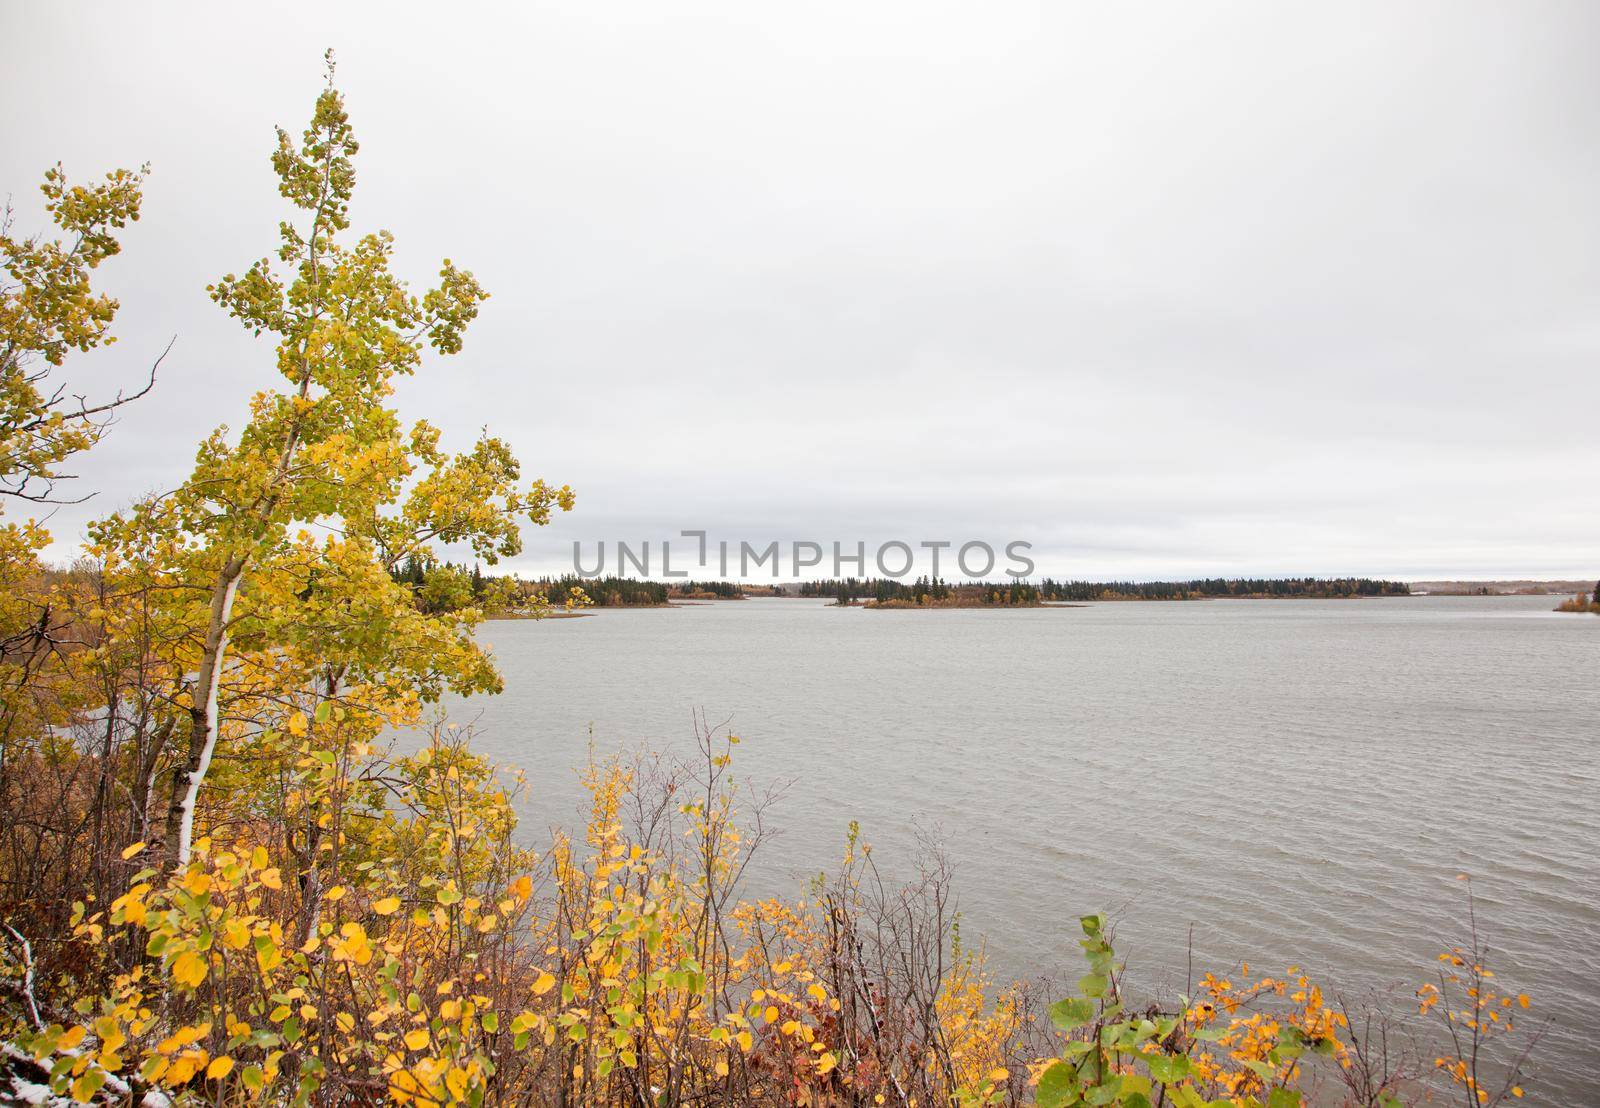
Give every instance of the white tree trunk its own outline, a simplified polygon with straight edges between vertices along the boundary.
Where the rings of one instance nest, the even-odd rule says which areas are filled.
[[[189,755],[186,765],[175,775],[172,805],[168,816],[169,859],[173,868],[187,866],[192,856],[194,818],[200,788],[209,770],[220,731],[220,683],[226,660],[228,625],[244,572],[243,558],[230,558],[221,571],[215,588],[202,659],[195,686]]]

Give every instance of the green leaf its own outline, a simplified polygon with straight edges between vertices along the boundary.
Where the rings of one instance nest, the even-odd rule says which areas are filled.
[[[1085,934],[1092,937],[1099,935],[1103,927],[1103,916],[1096,914],[1080,917],[1080,924]]]
[[[1267,1103],[1267,1108],[1298,1108],[1301,1104],[1301,1094],[1297,1091],[1281,1088],[1271,1090]]]
[[[1143,1058],[1152,1078],[1164,1085],[1176,1084],[1190,1075],[1192,1068],[1189,1058],[1183,1055],[1151,1055]]]
[[[1081,978],[1078,984],[1079,990],[1082,994],[1088,997],[1098,998],[1105,995],[1108,983],[1107,977],[1097,973],[1091,973]]]
[[[314,712],[314,721],[319,724],[326,723],[331,716],[332,702],[324,700],[318,703]]]
[[[1059,1030],[1068,1031],[1088,1023],[1093,1019],[1095,1007],[1089,998],[1069,998],[1050,1006],[1049,1013],[1053,1024]]]
[[[1077,1080],[1077,1072],[1071,1064],[1058,1060],[1041,1074],[1036,1091],[1036,1102],[1039,1108],[1062,1108],[1078,1100]]]
[[[1084,1101],[1091,1105],[1111,1105],[1120,1098],[1120,1082],[1113,1080],[1110,1084],[1097,1085],[1087,1090],[1083,1095]]]

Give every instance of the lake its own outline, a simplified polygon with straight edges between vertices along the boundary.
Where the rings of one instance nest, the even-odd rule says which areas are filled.
[[[1060,609],[905,611],[837,609],[815,600],[756,599],[661,610],[604,610],[584,619],[492,622],[483,629],[507,678],[505,694],[452,705],[452,719],[478,721],[480,751],[527,771],[532,791],[521,805],[530,842],[549,824],[580,825],[577,769],[589,750],[690,749],[695,709],[740,734],[735,770],[753,782],[794,781],[769,818],[782,832],[758,857],[751,890],[796,893],[803,878],[836,864],[851,819],[887,870],[909,865],[921,831],[938,835],[954,861],[964,937],[982,936],[1001,979],[1080,968],[1076,916],[1101,909],[1119,916],[1119,951],[1140,983],[1177,992],[1184,986],[1191,924],[1195,967],[1279,972],[1292,963],[1355,999],[1368,987],[1396,988],[1403,999],[1434,970],[1436,953],[1464,934],[1467,872],[1502,983],[1534,995],[1534,1015],[1555,1020],[1540,1048],[1532,1103],[1600,1103],[1600,789],[1600,617],[1553,614],[1558,597],[1414,598],[1376,600],[1107,603]]]

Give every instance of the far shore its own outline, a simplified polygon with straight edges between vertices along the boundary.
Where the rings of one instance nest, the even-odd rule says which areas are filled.
[[[1205,601],[1381,600],[1403,598],[1398,595],[1305,594],[1281,595],[1258,593],[1235,595],[1194,595],[1175,597],[1112,595],[1085,600],[1045,600],[1030,604],[944,603],[920,604],[863,600],[843,605],[826,596],[796,596],[780,593],[754,592],[736,596],[705,594],[675,597],[663,604],[613,604],[571,609],[559,608],[542,613],[504,612],[486,616],[484,622],[587,618],[606,610],[648,611],[710,606],[726,602],[772,599],[793,600],[813,600],[828,608],[847,607],[880,611],[986,611],[1049,608],[1083,608],[1098,604],[1121,603],[1182,603]],[[1569,582],[1499,581],[1491,582],[1418,582],[1410,598],[1495,598],[1569,595],[1558,611],[1600,613],[1600,605],[1586,604],[1582,607],[1569,598],[1574,590],[1561,590]]]

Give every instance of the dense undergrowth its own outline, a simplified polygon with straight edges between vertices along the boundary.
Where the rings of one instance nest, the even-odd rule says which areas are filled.
[[[516,781],[474,754],[469,736],[429,714],[442,693],[496,692],[501,679],[472,634],[483,613],[453,580],[430,591],[407,570],[463,548],[488,564],[519,549],[519,528],[572,505],[570,491],[524,480],[508,445],[487,435],[454,455],[425,421],[406,425],[388,404],[395,378],[416,371],[426,350],[452,355],[486,295],[469,274],[445,261],[434,288],[417,296],[391,272],[389,235],[347,236],[357,145],[331,78],[300,141],[281,131],[271,162],[296,218],[281,225],[276,253],[213,285],[211,297],[252,332],[273,336],[277,385],[254,393],[241,428],[208,436],[186,481],[97,522],[77,565],[54,571],[39,561],[49,537],[37,519],[0,525],[0,1098],[129,1104],[906,1105],[1295,1105],[1307,1098],[1369,1106],[1409,1102],[1429,1088],[1466,1106],[1518,1098],[1527,1045],[1515,1022],[1528,1000],[1497,991],[1477,938],[1447,953],[1415,1004],[1448,1032],[1427,1062],[1381,1011],[1346,1009],[1301,973],[1204,975],[1187,996],[1156,1001],[1133,986],[1101,916],[1062,919],[1081,938],[1086,970],[1071,989],[991,981],[981,952],[962,941],[949,869],[932,851],[909,882],[888,882],[854,827],[832,872],[792,899],[745,900],[740,879],[768,830],[762,801],[736,806],[732,735],[701,728],[696,759],[603,760],[584,771],[593,806],[583,834],[531,848],[515,829]],[[137,217],[143,177],[120,172],[88,188],[51,171],[44,192],[62,239],[4,237],[0,490],[15,504],[49,500],[69,458],[97,443],[121,397],[99,406],[75,400],[51,378],[71,352],[105,344],[117,304],[91,289],[92,270],[118,252],[117,232]],[[391,728],[424,736],[408,753],[379,744]]]

